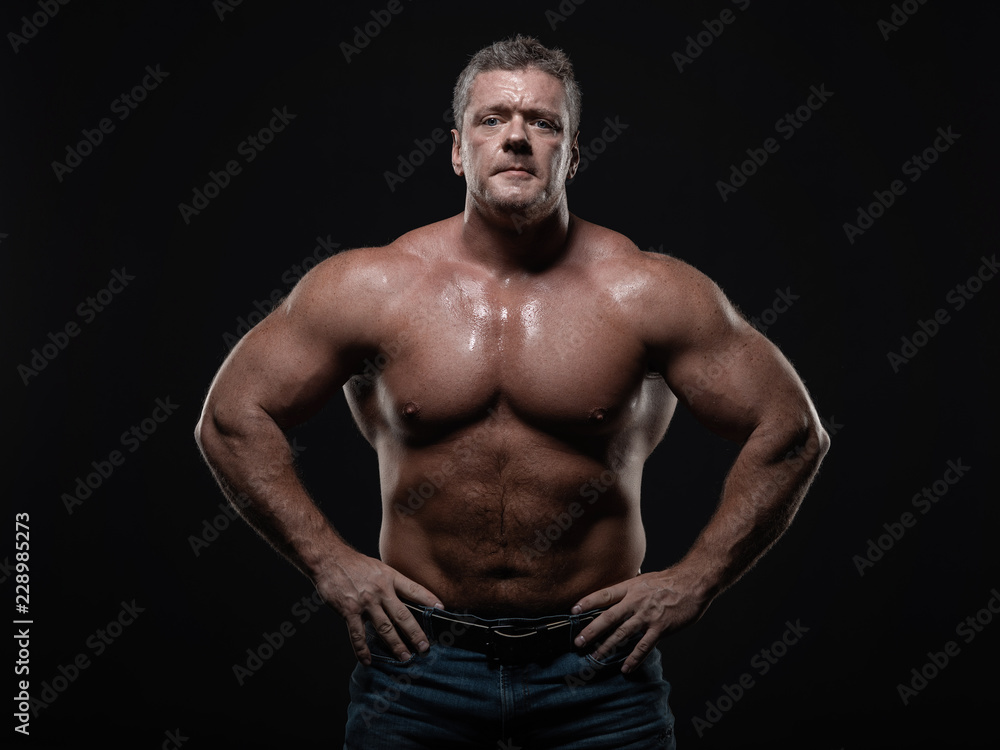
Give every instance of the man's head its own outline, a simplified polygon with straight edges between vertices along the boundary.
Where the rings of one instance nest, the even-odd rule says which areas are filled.
[[[455,88],[453,104],[457,127],[453,131],[452,161],[456,173],[466,177],[469,197],[480,209],[499,214],[517,213],[528,219],[550,213],[565,197],[565,181],[575,173],[579,158],[576,140],[580,115],[580,94],[569,60],[563,52],[546,48],[533,38],[519,36],[493,45],[477,52],[460,76]]]
[[[515,71],[531,68],[547,73],[563,83],[569,115],[566,125],[570,136],[575,136],[579,130],[582,102],[581,92],[574,75],[573,67],[567,55],[562,50],[546,48],[534,37],[518,35],[505,41],[497,42],[478,51],[458,77],[453,94],[452,109],[457,128],[461,132],[473,82],[478,74],[496,70]]]

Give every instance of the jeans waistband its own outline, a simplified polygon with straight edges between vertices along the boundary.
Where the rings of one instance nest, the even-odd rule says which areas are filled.
[[[574,649],[573,641],[582,629],[605,610],[598,609],[578,614],[561,614],[533,617],[483,618],[475,615],[451,612],[404,601],[405,605],[413,611],[431,642],[473,651],[486,655],[491,662],[510,663],[543,662]]]

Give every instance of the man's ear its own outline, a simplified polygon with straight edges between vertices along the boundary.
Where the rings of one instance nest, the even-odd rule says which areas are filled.
[[[461,176],[464,174],[461,156],[461,138],[459,130],[452,128],[451,133],[453,138],[452,151],[452,161],[453,169],[456,175]]]
[[[580,160],[580,150],[578,144],[579,131],[574,136],[571,148],[571,159],[569,169],[567,175],[567,180],[571,179],[575,176]]]

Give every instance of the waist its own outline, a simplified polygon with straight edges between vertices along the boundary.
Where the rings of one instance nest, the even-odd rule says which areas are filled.
[[[599,520],[566,518],[518,538],[509,518],[496,522],[491,535],[479,528],[462,535],[463,529],[429,528],[422,517],[403,524],[395,519],[385,519],[379,544],[382,561],[429,589],[452,611],[472,614],[482,618],[529,617],[566,613],[582,597],[635,576],[645,554],[645,538],[639,518],[606,517]]]
[[[512,664],[532,662],[541,663],[574,649],[573,641],[583,628],[603,612],[603,608],[577,614],[557,613],[537,616],[487,617],[467,612],[455,612],[437,609],[403,600],[404,604],[413,612],[431,643],[473,651],[485,655],[491,663],[507,663]]]

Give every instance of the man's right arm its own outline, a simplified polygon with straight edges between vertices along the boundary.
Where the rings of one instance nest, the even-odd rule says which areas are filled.
[[[384,276],[372,267],[368,251],[352,251],[327,260],[308,273],[280,306],[243,338],[226,359],[212,383],[194,436],[221,488],[242,516],[268,541],[310,579],[327,602],[344,617],[357,658],[367,664],[370,656],[365,640],[364,619],[370,619],[392,651],[407,659],[408,647],[397,635],[402,632],[411,645],[426,651],[426,639],[416,620],[398,598],[398,593],[429,606],[440,604],[434,594],[380,561],[355,551],[338,533],[310,497],[295,473],[292,454],[283,430],[300,423],[316,413],[378,347],[377,336],[372,327],[377,311],[374,307]]]

